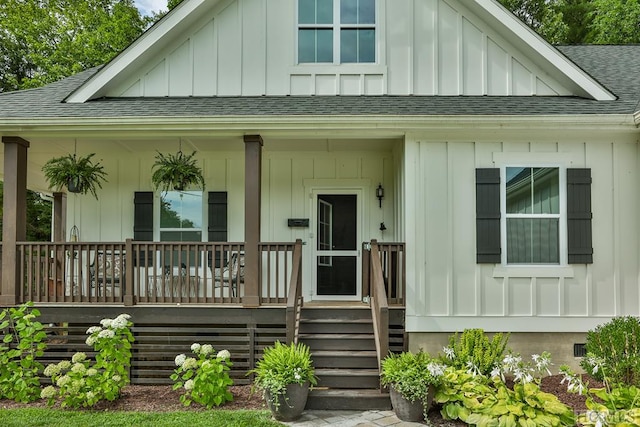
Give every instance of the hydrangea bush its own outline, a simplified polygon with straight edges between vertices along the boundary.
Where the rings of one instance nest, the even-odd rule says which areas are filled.
[[[79,352],[73,355],[71,361],[65,360],[58,363],[48,365],[44,371],[44,375],[50,377],[54,384],[43,389],[40,396],[47,401],[50,406],[54,404],[58,398],[62,399],[61,406],[75,408],[92,406],[102,400],[113,401],[119,397],[121,389],[129,383],[129,369],[131,365],[131,345],[134,339],[131,329],[132,323],[128,314],[122,314],[114,319],[103,319],[100,326],[94,326],[88,329],[86,343],[96,351],[95,362],[88,359],[85,353]]]
[[[184,354],[179,354],[175,359],[176,369],[170,378],[174,381],[173,390],[184,389],[183,393],[180,397],[181,402],[188,407],[193,401],[209,408],[215,407],[234,399],[228,388],[233,382],[229,375],[229,370],[232,365],[231,356],[228,350],[223,350],[216,353],[210,344],[193,343],[190,349],[196,357],[188,357]]]

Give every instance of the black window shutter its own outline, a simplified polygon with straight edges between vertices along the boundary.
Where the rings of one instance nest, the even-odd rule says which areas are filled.
[[[500,211],[500,169],[496,168],[480,168],[476,170],[476,227],[477,263],[501,263]]]
[[[213,242],[226,242],[228,238],[227,201],[227,192],[208,192],[208,241]],[[216,268],[220,268],[224,264],[223,259],[223,254],[216,250],[215,257],[215,264]],[[210,258],[209,262],[210,266],[212,262]]]
[[[568,246],[568,264],[584,264],[593,263],[592,230],[591,193],[591,169],[585,168],[569,168],[567,171],[567,224]]]
[[[134,232],[133,239],[139,241],[153,241],[153,198],[154,192],[134,192]]]

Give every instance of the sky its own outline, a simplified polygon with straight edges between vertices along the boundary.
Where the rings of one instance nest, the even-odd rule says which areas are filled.
[[[134,0],[135,4],[142,15],[150,15],[153,11],[166,10],[167,8],[167,0]]]

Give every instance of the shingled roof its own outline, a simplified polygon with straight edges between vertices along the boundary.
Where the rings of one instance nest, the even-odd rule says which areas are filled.
[[[640,94],[640,81],[637,77],[637,71],[640,67],[640,46],[636,45],[618,46],[560,46],[559,50],[615,94],[619,99],[612,101],[598,101],[576,97],[546,96],[290,96],[222,97],[105,98],[80,103],[65,103],[64,99],[99,69],[95,68],[40,88],[0,94],[0,124],[6,119],[169,117],[257,116],[262,117],[283,115],[300,116],[391,116],[395,115],[412,116],[448,116],[464,115],[477,116],[496,115],[513,116],[613,114],[630,115],[637,111]]]

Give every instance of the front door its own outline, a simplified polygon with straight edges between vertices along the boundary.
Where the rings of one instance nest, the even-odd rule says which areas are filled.
[[[315,286],[313,299],[326,300],[361,300],[361,264],[359,247],[358,194],[352,192],[348,193],[326,192],[321,191],[314,194],[316,208],[315,217],[315,233],[317,237],[315,244],[314,266]]]

